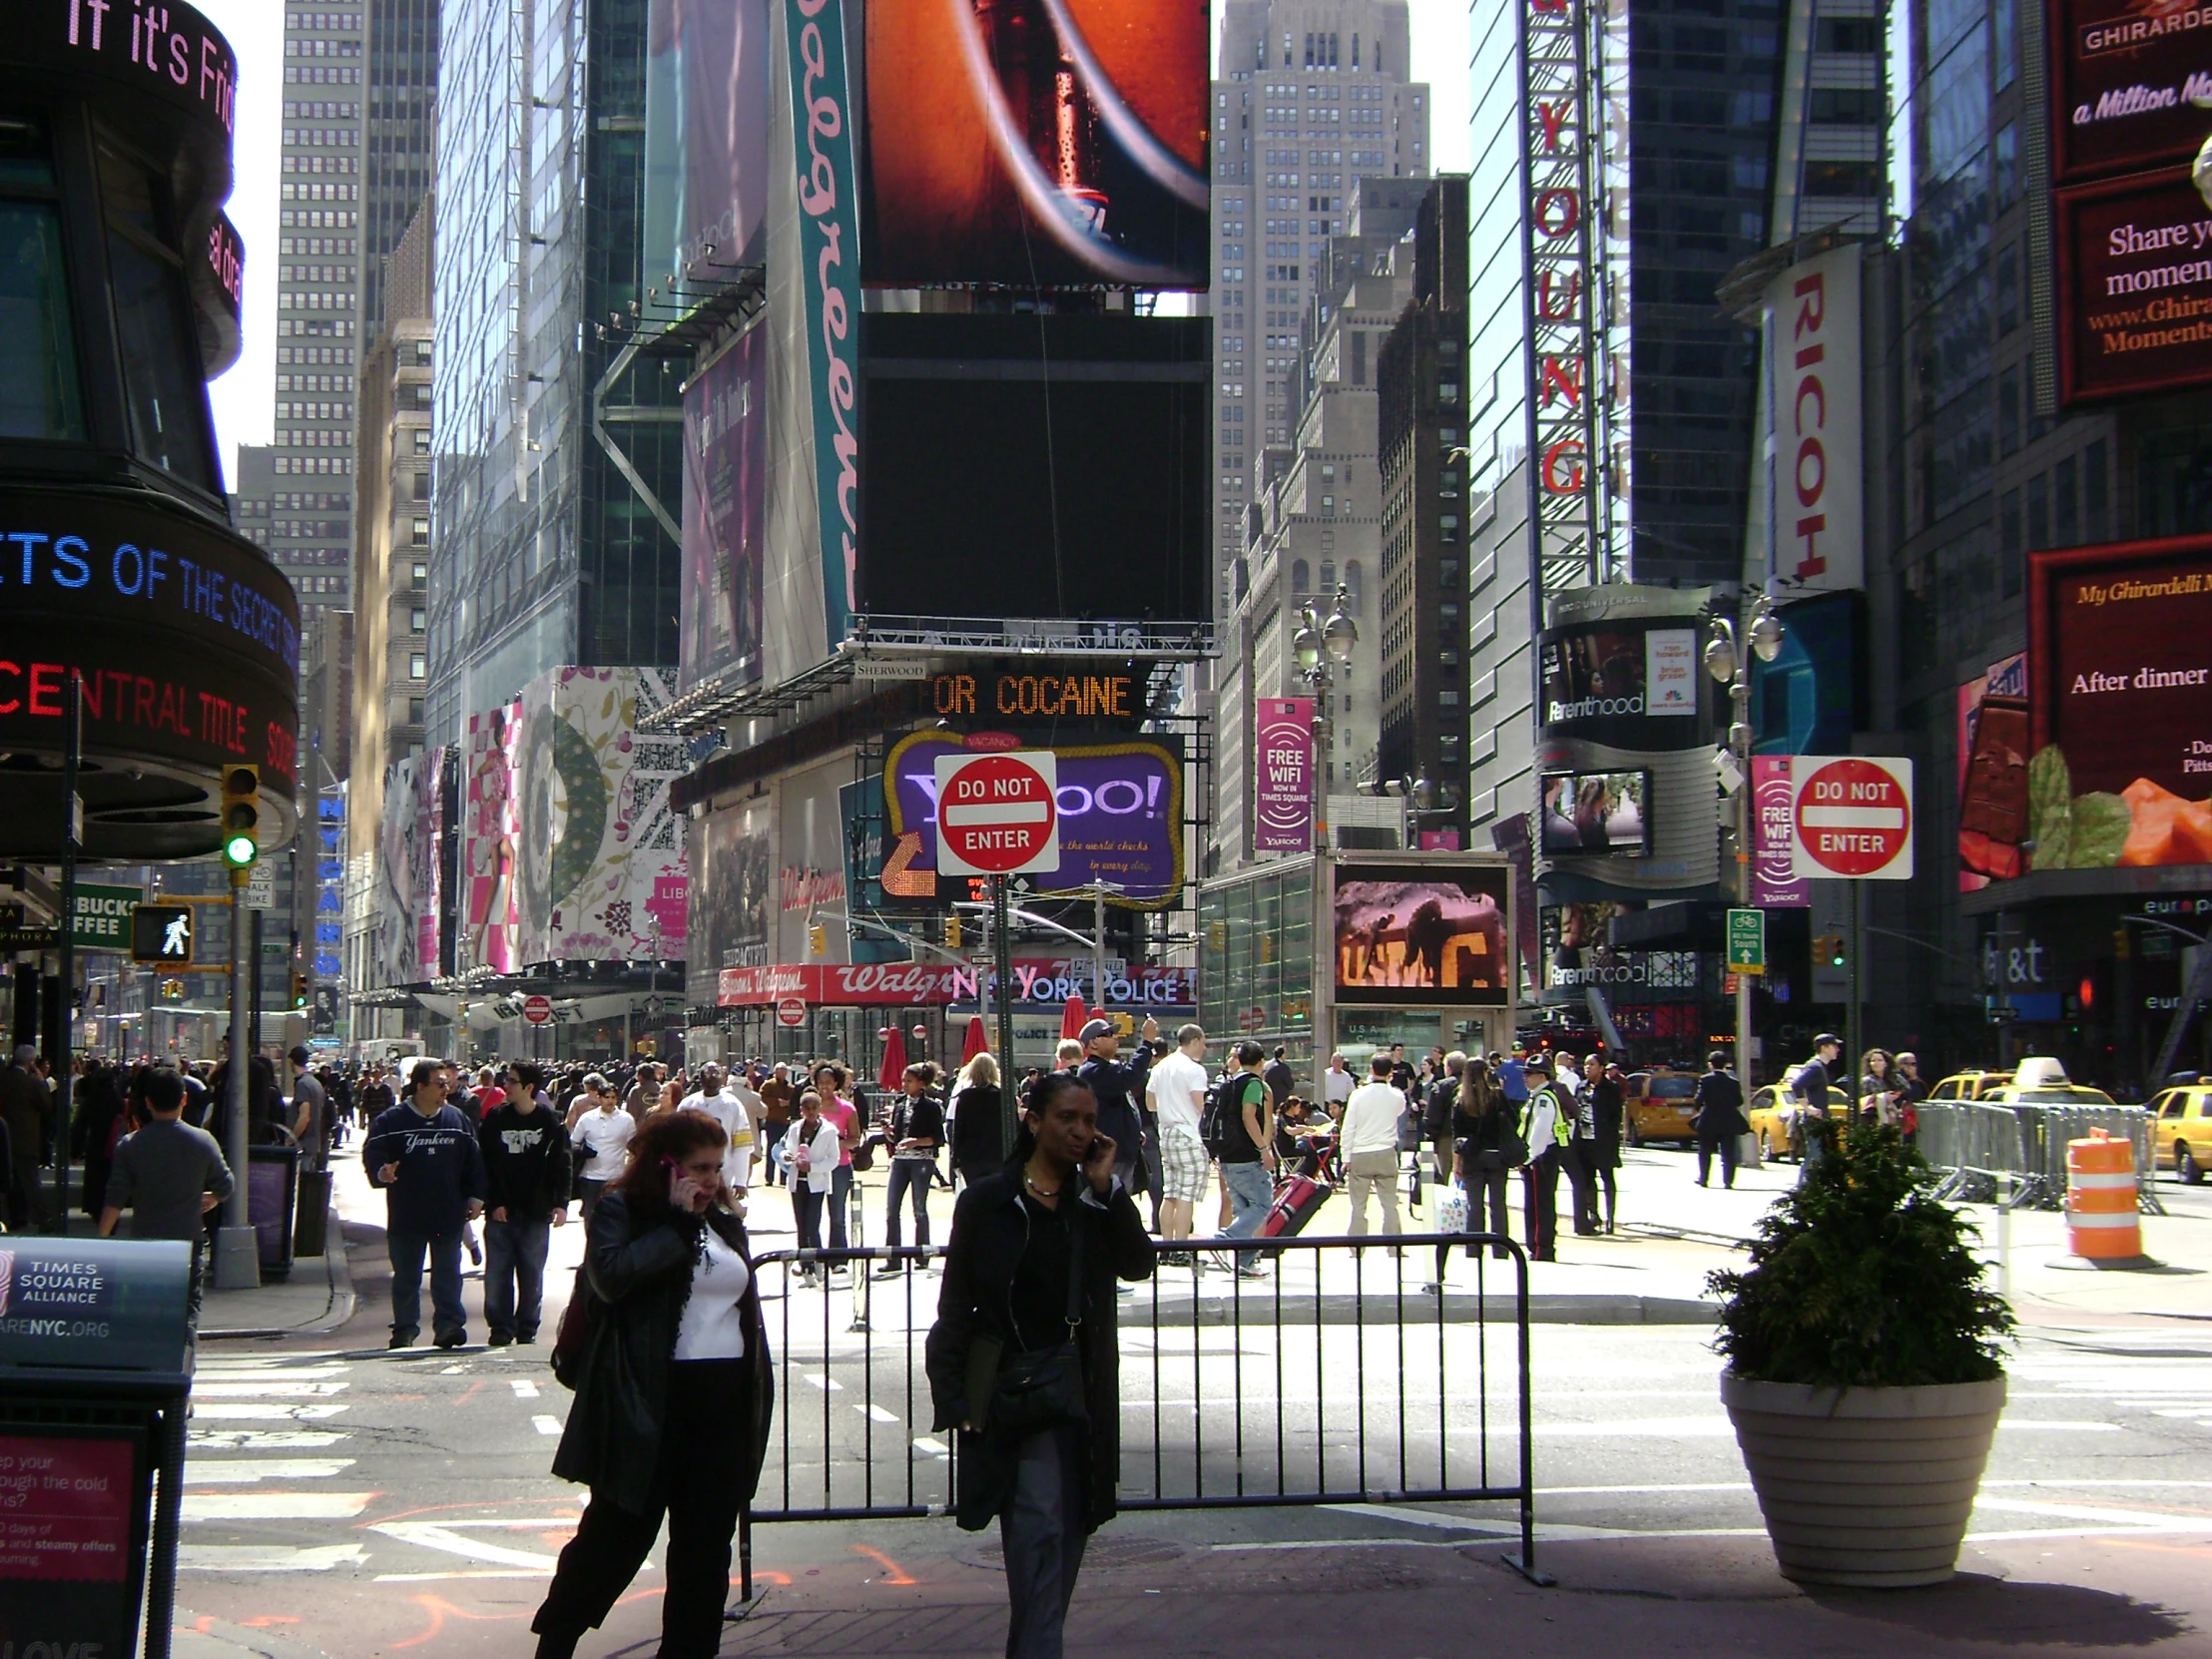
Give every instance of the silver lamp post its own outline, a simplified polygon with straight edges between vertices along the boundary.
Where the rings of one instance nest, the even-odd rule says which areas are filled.
[[[1334,1008],[1332,975],[1321,965],[1334,959],[1334,950],[1323,942],[1330,937],[1330,881],[1324,878],[1330,855],[1328,805],[1333,759],[1333,692],[1338,665],[1348,663],[1359,640],[1358,626],[1348,611],[1349,591],[1341,582],[1335,590],[1331,612],[1326,621],[1318,616],[1311,600],[1304,603],[1292,644],[1299,675],[1315,690],[1318,711],[1313,849],[1314,958],[1318,969],[1312,989],[1315,1099],[1326,1097],[1325,1061],[1333,1043]]]
[[[1347,610],[1349,590],[1342,582],[1336,587],[1331,614],[1324,620],[1318,617],[1311,599],[1305,603],[1292,645],[1300,677],[1315,689],[1319,713],[1314,844],[1318,854],[1328,846],[1328,819],[1329,769],[1333,760],[1333,691],[1338,665],[1349,662],[1360,636],[1357,624]]]
[[[1702,658],[1714,682],[1727,686],[1732,703],[1732,720],[1723,751],[1737,774],[1736,896],[1740,906],[1752,908],[1753,830],[1752,747],[1755,736],[1747,715],[1751,692],[1749,656],[1740,648],[1738,628],[1732,619],[1714,616]],[[1785,633],[1768,597],[1763,592],[1755,599],[1744,634],[1760,661],[1772,663],[1780,653]],[[1736,1044],[1740,1079],[1747,1096],[1755,1085],[1751,1062],[1751,975],[1739,973],[1736,997]]]

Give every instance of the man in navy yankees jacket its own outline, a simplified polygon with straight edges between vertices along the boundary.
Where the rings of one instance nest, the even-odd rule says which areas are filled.
[[[487,1180],[475,1126],[446,1100],[454,1078],[451,1066],[441,1059],[424,1058],[412,1069],[410,1098],[378,1115],[362,1148],[362,1160],[372,1183],[387,1192],[387,1244],[392,1273],[392,1349],[411,1347],[420,1331],[420,1286],[424,1254],[430,1257],[434,1342],[439,1349],[459,1348],[466,1340],[460,1264],[464,1227],[482,1212]]]

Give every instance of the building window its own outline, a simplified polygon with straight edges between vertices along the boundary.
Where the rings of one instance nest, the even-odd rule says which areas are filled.
[[[409,654],[409,679],[416,681],[426,680],[426,656],[421,653]]]
[[[1338,582],[1336,562],[1332,559],[1324,559],[1320,567],[1321,592],[1325,595],[1333,595]]]
[[[409,613],[409,633],[419,635],[426,633],[426,612],[424,608],[414,606]]]
[[[427,517],[418,516],[412,519],[411,530],[411,545],[418,547],[428,546],[430,525]]]
[[[2070,547],[2079,544],[2078,462],[2074,456],[2067,456],[2057,463],[2053,472],[2054,547]]]
[[[2049,507],[2048,474],[2037,474],[2029,480],[2026,489],[2026,519],[2027,547],[2029,551],[2042,550],[2052,546]]]
[[[2023,551],[2020,497],[2018,491],[2009,491],[2001,498],[1998,519],[2000,578],[2003,597],[2009,598],[2018,596],[2022,586]]]
[[[2091,544],[2100,543],[2108,537],[2107,452],[2105,440],[2099,439],[2086,446],[2082,459],[2082,484],[2084,511],[2084,541]]]
[[[0,200],[0,437],[74,440],[83,436],[83,421],[58,211],[48,201]],[[43,195],[54,183],[43,131],[26,120],[0,126],[0,188],[35,187]]]
[[[1356,618],[1362,614],[1363,573],[1362,562],[1356,559],[1347,562],[1344,572],[1344,581],[1347,591],[1347,611]]]
[[[416,590],[427,588],[427,561],[416,560],[411,563],[410,584]]]
[[[134,453],[145,461],[207,490],[220,489],[207,443],[205,382],[196,373],[200,353],[188,306],[166,185],[157,174],[103,146],[99,162],[107,220],[107,251]]]
[[[413,444],[414,452],[419,455],[426,455],[430,452],[431,434],[427,428],[416,428],[413,434]]]
[[[1311,570],[1309,562],[1303,558],[1293,561],[1292,570],[1292,588],[1294,593],[1303,594],[1311,593],[1312,589],[1310,584]]]
[[[409,725],[420,725],[424,719],[425,699],[418,697],[410,697],[407,701],[407,719]]]

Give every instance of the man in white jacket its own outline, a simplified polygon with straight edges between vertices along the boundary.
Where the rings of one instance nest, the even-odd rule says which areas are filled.
[[[1399,1121],[1406,1108],[1405,1096],[1391,1084],[1391,1060],[1386,1052],[1379,1052],[1371,1061],[1371,1079],[1353,1091],[1346,1105],[1341,1126],[1342,1146],[1353,1214],[1348,1232],[1353,1237],[1366,1237],[1368,1198],[1372,1191],[1380,1196],[1384,1235],[1397,1237],[1401,1232],[1396,1186],[1399,1169],[1398,1136]]]

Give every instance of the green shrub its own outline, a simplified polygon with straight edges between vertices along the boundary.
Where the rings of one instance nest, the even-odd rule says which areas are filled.
[[[1966,1243],[1973,1230],[1957,1211],[1931,1196],[1939,1176],[1892,1127],[1827,1134],[1821,1154],[1805,1168],[1802,1181],[1762,1217],[1747,1271],[1711,1273],[1708,1290],[1725,1298],[1716,1345],[1737,1375],[1756,1380],[1837,1387],[1944,1384],[1990,1380],[2001,1375],[2000,1352],[2015,1323],[2005,1301],[1982,1287],[1983,1268]]]

